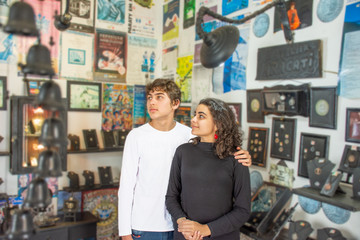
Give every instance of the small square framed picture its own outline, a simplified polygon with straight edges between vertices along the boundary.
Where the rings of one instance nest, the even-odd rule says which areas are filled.
[[[84,140],[86,148],[87,149],[99,149],[98,138],[97,139],[97,134],[95,129],[84,129],[83,132]]]
[[[310,109],[309,126],[312,127],[327,128],[332,129],[336,129],[337,117],[337,104],[338,98],[336,92],[336,87],[321,87],[319,88],[310,88]]]
[[[262,167],[266,167],[267,154],[268,142],[268,128],[263,128],[249,127],[248,148],[247,148],[252,159],[252,164],[255,165]]]
[[[272,127],[271,147],[270,154],[271,157],[277,158],[285,160],[294,161],[294,151],[296,127],[296,119],[284,118],[273,118]]]
[[[89,82],[71,81],[67,81],[67,91],[68,107],[68,111],[84,111],[101,112],[101,83]]]
[[[264,115],[262,111],[261,89],[251,89],[253,90],[248,90],[246,91],[247,99],[247,122],[260,123],[264,123],[265,121],[264,119]]]
[[[240,103],[227,103],[230,108],[233,112],[235,116],[236,123],[240,126],[243,124],[241,124],[242,114],[242,104]]]
[[[346,113],[346,128],[345,139],[347,142],[351,142],[360,143],[360,108],[347,108]]]
[[[329,141],[330,137],[326,135],[322,135],[306,133],[301,133],[300,142],[299,156],[298,171],[298,176],[303,176],[301,177],[309,178],[307,166],[307,162],[317,158],[323,158],[327,159],[328,157],[328,151]]]

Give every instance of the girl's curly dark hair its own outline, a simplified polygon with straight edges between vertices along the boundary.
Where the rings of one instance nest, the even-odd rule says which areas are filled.
[[[241,147],[242,143],[242,133],[239,128],[236,122],[235,116],[233,112],[227,104],[221,100],[213,98],[207,98],[200,101],[199,105],[201,104],[207,106],[212,116],[216,126],[218,130],[215,132],[218,136],[214,143],[215,153],[220,159],[222,159],[233,154],[236,150],[237,147]],[[200,137],[191,138],[191,142],[195,144],[200,143]]]

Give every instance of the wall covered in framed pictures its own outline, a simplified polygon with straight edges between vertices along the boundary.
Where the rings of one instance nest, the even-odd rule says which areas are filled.
[[[294,148],[296,136],[295,137],[296,131],[296,119],[284,118],[273,118],[272,125],[272,130],[271,145],[270,156],[276,158],[285,160],[294,161],[294,154],[295,148]]]
[[[298,171],[298,176],[306,177],[306,178],[310,177],[308,175],[307,162],[314,159],[319,158],[328,158],[328,151],[329,141],[330,137],[326,135],[322,135],[306,133],[301,133],[300,142],[299,156]]]
[[[268,142],[268,128],[249,127],[248,147],[247,149],[252,159],[252,164],[255,165],[262,167],[266,167],[267,154]]]

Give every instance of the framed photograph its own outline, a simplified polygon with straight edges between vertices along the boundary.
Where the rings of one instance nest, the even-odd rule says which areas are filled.
[[[41,86],[46,80],[42,80],[28,79],[24,79],[24,80],[26,83],[27,92],[28,96],[37,96],[39,94]]]
[[[349,145],[345,145],[341,161],[338,170],[351,174],[353,174],[354,170],[359,167],[360,167],[360,147],[354,146],[356,145],[351,146]]]
[[[116,144],[114,135],[114,131],[112,130],[101,130],[101,134],[103,139],[104,148],[112,148],[116,147]]]
[[[252,164],[255,165],[262,167],[266,167],[267,154],[268,134],[268,128],[263,128],[249,127],[248,148],[247,148],[252,159]]]
[[[330,137],[326,135],[322,135],[306,133],[301,133],[300,144],[299,156],[298,171],[298,176],[303,176],[301,177],[309,178],[307,166],[307,162],[311,160],[319,158],[323,158],[327,159],[328,157],[328,151],[329,141]]]
[[[5,77],[0,77],[0,110],[6,110],[7,108],[7,84],[6,82],[7,78]]]
[[[346,113],[346,132],[345,139],[347,142],[351,142],[360,143],[360,108],[347,108]]]
[[[240,126],[242,126],[241,122],[242,116],[241,117],[242,113],[242,104],[240,103],[227,103],[228,105],[232,110],[235,116],[236,123]]]
[[[260,123],[264,123],[264,115],[262,111],[263,107],[262,108],[261,89],[254,89],[252,90],[248,90],[246,91],[247,99],[247,122]]]
[[[101,166],[97,168],[99,169],[98,170],[100,181],[100,183],[102,186],[111,185],[113,184],[112,171],[110,166]]]
[[[285,160],[294,161],[294,153],[296,126],[296,119],[284,118],[273,118],[272,127],[271,147],[270,156],[276,158]]]
[[[328,88],[321,87],[317,88],[310,88],[310,109],[309,126],[312,127],[327,128],[332,129],[336,129],[337,121],[337,107],[338,97],[336,93],[336,88],[334,87]]]
[[[86,148],[87,149],[99,149],[98,139],[97,137],[96,130],[94,129],[83,129],[84,140]]]
[[[101,112],[101,83],[88,82],[72,81],[67,81],[67,91],[68,107],[68,111],[84,111]]]

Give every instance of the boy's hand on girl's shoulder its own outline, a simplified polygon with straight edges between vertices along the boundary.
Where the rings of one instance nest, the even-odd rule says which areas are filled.
[[[123,236],[122,235],[121,240],[133,240],[132,236],[130,235],[125,235],[127,236]]]
[[[252,164],[251,156],[248,151],[244,150],[239,147],[237,147],[237,149],[238,151],[234,153],[235,159],[237,159],[239,163],[244,164],[242,165],[246,166],[250,167]]]

